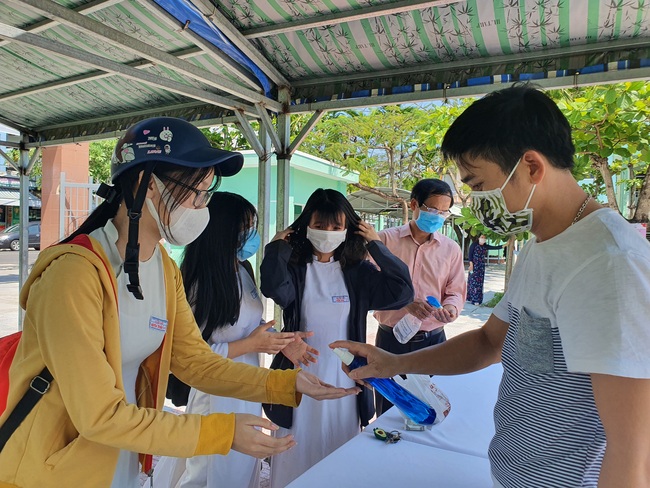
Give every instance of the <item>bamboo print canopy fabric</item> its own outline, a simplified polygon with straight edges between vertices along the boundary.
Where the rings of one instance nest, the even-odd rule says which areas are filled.
[[[409,68],[410,76],[402,77],[400,85],[465,82],[469,79],[484,76],[508,74],[537,74],[560,70],[579,69],[595,64],[617,61],[621,58],[604,52],[588,56],[572,56],[569,50],[562,56],[525,64],[513,60],[500,66],[474,69],[470,65],[458,70],[452,68],[432,75],[427,71],[450,62],[534,52],[542,49],[567,48],[605,41],[650,35],[650,2],[646,0],[613,0],[605,2],[597,0],[518,0],[502,1],[470,0],[437,7],[431,7],[377,17],[276,34],[254,39],[260,49],[289,79],[297,81],[298,93],[306,98],[331,93],[331,87],[301,88],[301,80],[321,80],[325,77],[339,75],[341,81],[337,86],[340,91],[393,87],[404,69]],[[240,30],[254,36],[260,27],[287,24],[326,13],[359,9],[385,3],[372,0],[232,0],[221,4],[227,15]],[[380,71],[386,78],[355,83],[344,75]],[[646,48],[639,56],[648,57]],[[385,72],[395,70],[394,78]]]

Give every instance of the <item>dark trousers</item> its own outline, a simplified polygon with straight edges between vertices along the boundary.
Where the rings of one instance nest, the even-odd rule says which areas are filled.
[[[395,354],[403,354],[415,351],[437,344],[444,342],[446,338],[443,328],[438,331],[426,334],[420,333],[416,334],[410,341],[405,344],[400,343],[395,337],[392,330],[386,326],[380,325],[377,334],[375,344],[379,348]],[[381,415],[394,405],[375,390],[375,398],[376,414],[378,418]]]

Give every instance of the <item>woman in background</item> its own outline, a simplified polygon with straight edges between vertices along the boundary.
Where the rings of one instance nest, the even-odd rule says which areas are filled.
[[[257,215],[254,206],[241,196],[226,192],[216,192],[209,203],[210,219],[204,232],[193,242],[186,247],[180,269],[186,289],[187,297],[203,336],[214,352],[238,362],[259,366],[259,353],[276,354],[294,340],[294,333],[268,332],[273,323],[264,323],[262,303],[255,282],[251,265],[247,260],[255,254],[260,244],[260,238],[257,229]],[[164,488],[216,487],[255,488],[259,487],[260,460],[232,450],[227,456],[214,455],[191,458],[162,458],[156,468],[156,486]],[[262,416],[261,404],[237,399],[210,395],[192,388],[189,392],[186,412],[205,415],[218,412],[233,412]],[[170,379],[171,385],[179,380]]]
[[[300,337],[280,352],[273,361],[272,368],[285,369],[303,364],[328,383],[351,387],[355,385],[341,369],[341,362],[328,348],[329,343],[342,338],[366,342],[366,315],[370,309],[398,309],[413,301],[413,290],[408,269],[404,263],[391,254],[380,240],[373,227],[361,220],[343,194],[332,189],[318,189],[309,198],[302,213],[289,228],[278,233],[266,247],[261,269],[261,288],[263,293],[282,307],[286,331],[300,331],[306,333],[307,343]],[[271,461],[271,488],[283,488],[312,466],[359,433],[360,427],[367,425],[374,413],[371,390],[365,389],[355,398],[351,397],[330,402],[325,408],[305,398],[300,409],[280,408],[276,405],[264,405],[268,417],[281,427],[278,435],[293,435],[298,446],[291,454],[274,456]],[[365,259],[369,252],[381,270]],[[325,352],[316,359],[319,350]]]
[[[488,250],[497,250],[502,249],[506,245],[497,246],[493,246],[486,244],[486,236],[482,234],[470,246],[468,254],[469,266],[468,289],[467,300],[474,305],[480,305],[483,301],[483,294],[485,271],[485,266]]]

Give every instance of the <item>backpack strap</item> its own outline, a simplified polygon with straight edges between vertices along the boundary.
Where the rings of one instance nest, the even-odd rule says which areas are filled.
[[[53,377],[46,366],[40,373],[31,380],[29,387],[27,391],[0,428],[0,452],[2,450],[12,434],[20,425],[39,401],[45,393],[49,391]]]
[[[40,400],[44,394],[48,392],[54,379],[49,369],[46,366],[41,372],[30,381],[29,387],[24,395],[15,407],[2,426],[0,426],[0,452],[2,451],[11,436]],[[66,244],[72,244],[79,245],[86,248],[96,254],[103,263],[107,270],[109,269],[105,261],[101,257],[93,248],[92,243],[87,235],[80,234]],[[114,288],[113,289],[117,302],[117,294]]]

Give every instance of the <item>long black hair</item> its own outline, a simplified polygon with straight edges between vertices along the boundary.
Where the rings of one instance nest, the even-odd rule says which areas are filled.
[[[170,213],[192,194],[192,188],[197,187],[214,169],[216,180],[212,187],[219,187],[220,178],[217,167],[192,168],[168,163],[158,162],[155,166],[153,172],[165,185],[173,199],[170,203],[170,209],[165,205],[170,200],[161,198],[157,210],[162,220],[164,215]],[[115,195],[110,201],[106,200],[95,209],[79,227],[79,228],[60,242],[64,243],[68,242],[80,234],[88,234],[97,229],[105,226],[108,221],[116,216],[120,206],[124,201],[124,191],[131,191],[134,195],[137,188],[139,175],[144,167],[139,165],[120,174],[114,183]]]
[[[239,318],[241,297],[240,280],[238,272],[237,256],[238,250],[242,247],[250,229],[257,225],[257,213],[255,207],[242,196],[227,192],[216,192],[208,204],[210,215],[209,224],[200,236],[186,247],[180,269],[183,277],[188,300],[194,311],[194,315],[198,324],[203,326],[203,338],[207,341],[215,329],[234,324]]]
[[[344,214],[347,232],[346,239],[334,252],[334,259],[340,262],[342,268],[353,266],[364,260],[367,254],[364,238],[356,233],[359,229],[360,218],[344,195],[336,190],[319,188],[309,198],[302,212],[291,226],[294,231],[290,236],[290,243],[293,249],[292,260],[301,264],[311,262],[313,258],[313,246],[306,236],[307,230],[313,214],[317,213],[319,217],[326,225],[335,223],[340,221],[340,216]]]

